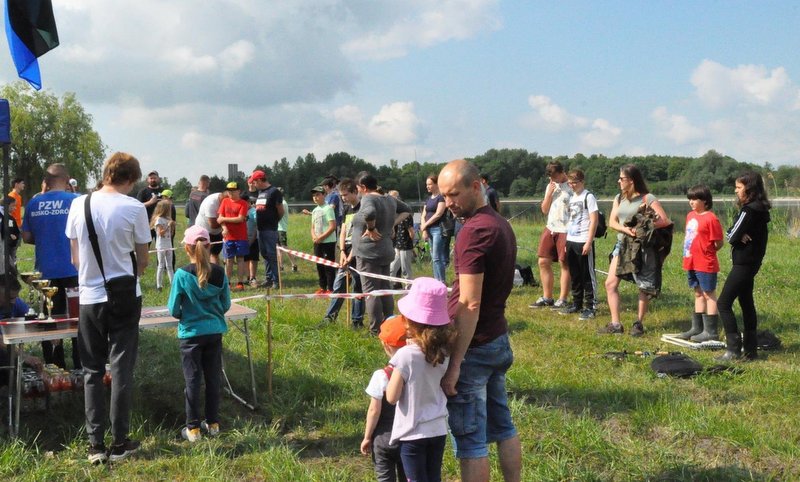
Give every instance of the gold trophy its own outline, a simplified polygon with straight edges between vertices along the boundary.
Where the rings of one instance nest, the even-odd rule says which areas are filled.
[[[48,315],[48,319],[52,320],[53,318],[52,316],[53,302],[52,298],[59,292],[59,288],[54,286],[46,286],[41,288],[41,292],[44,294],[47,308]]]
[[[39,291],[43,294],[43,288],[46,288],[50,286],[50,280],[38,279],[32,281],[32,285]],[[44,296],[40,295],[39,298],[39,310],[38,319],[43,320],[47,318],[44,313]]]
[[[31,286],[28,299],[29,310],[26,317],[35,317],[37,314],[33,307],[34,305],[34,292],[36,291],[33,286],[33,282],[41,278],[41,273],[37,271],[30,272],[26,272],[20,273],[21,280],[27,284]]]

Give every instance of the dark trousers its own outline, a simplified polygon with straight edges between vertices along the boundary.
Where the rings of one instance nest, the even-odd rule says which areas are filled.
[[[316,264],[318,275],[320,288],[330,291],[333,291],[334,281],[336,277],[336,268],[320,264]],[[335,262],[335,242],[330,242],[328,243],[318,243],[314,244],[314,255],[321,258],[334,262]]]
[[[53,307],[52,312],[53,316],[64,315],[68,315],[66,288],[74,288],[78,287],[78,276],[65,278],[51,279],[51,285],[59,288],[56,294],[53,298]],[[41,341],[44,362],[47,364],[54,364],[62,368],[66,368],[64,340],[57,343],[50,341]],[[78,348],[77,337],[71,338],[73,368],[77,369],[81,368],[80,353]]]
[[[400,453],[406,475],[408,481],[412,482],[437,482],[441,481],[441,471],[446,435],[441,436],[408,441],[400,441]]]
[[[138,351],[139,329],[138,325],[141,313],[142,297],[131,299],[130,309],[123,313],[111,313],[106,303],[101,303],[81,306],[79,321],[78,344],[85,374],[84,379],[84,388],[86,428],[90,443],[94,445],[102,445],[108,416],[105,387],[103,383],[106,361],[110,364],[112,377],[111,386],[110,414],[113,444],[123,443],[127,437],[130,426],[130,415],[133,386],[133,374]]]
[[[390,446],[389,441],[391,437],[391,430],[374,436],[372,456],[376,478],[378,482],[405,482],[407,479],[403,467],[400,452],[400,446],[396,443]]]
[[[733,301],[738,298],[742,313],[744,331],[756,331],[758,322],[753,295],[754,279],[759,270],[760,266],[740,265],[733,265],[727,277],[723,288],[717,302],[719,315],[727,334],[738,333],[737,323],[733,308]]]
[[[180,348],[183,372],[186,386],[184,391],[185,395],[186,426],[191,429],[200,428],[201,416],[201,386],[205,381],[205,420],[210,424],[219,422],[219,411],[221,392],[222,354],[222,334],[211,334],[198,336],[180,340]]]
[[[384,320],[393,314],[394,302],[393,297],[390,295],[377,297],[373,296],[367,297],[365,302],[367,314],[369,315],[369,327],[371,333],[377,335]],[[375,260],[369,260],[361,258],[357,258],[357,270],[364,272],[378,274],[388,276],[390,269],[390,263],[382,264]],[[385,290],[390,288],[390,282],[385,280],[367,276],[363,276],[361,280],[364,294],[378,290]]]
[[[585,243],[568,241],[566,246],[567,254],[567,261],[571,279],[571,283],[573,302],[578,309],[595,309],[596,278],[594,269],[595,265],[594,254],[594,245],[587,255],[582,254],[583,247]]]

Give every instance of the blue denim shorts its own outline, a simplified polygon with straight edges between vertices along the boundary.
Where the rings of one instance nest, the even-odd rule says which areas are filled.
[[[460,376],[456,386],[458,394],[448,399],[449,424],[457,458],[482,458],[488,456],[488,444],[509,439],[517,435],[508,405],[505,384],[505,376],[513,361],[513,355],[510,345],[508,335],[504,334],[485,345],[469,348],[461,365]]]
[[[712,273],[689,270],[687,273],[688,284],[690,288],[694,289],[698,287],[705,293],[716,291],[717,281],[717,273]]]

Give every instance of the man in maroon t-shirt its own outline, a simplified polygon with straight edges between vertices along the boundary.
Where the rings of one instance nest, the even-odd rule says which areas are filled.
[[[521,446],[508,406],[505,387],[505,375],[513,361],[504,312],[507,299],[512,289],[516,247],[516,239],[510,224],[489,206],[485,204],[479,172],[474,165],[464,160],[456,160],[447,164],[439,175],[438,184],[447,206],[456,217],[464,219],[455,247],[455,267],[456,277],[449,303],[449,312],[454,321],[458,335],[441,387],[448,396],[449,424],[455,441],[456,455],[460,462],[462,481],[489,481],[488,443],[497,442],[501,470],[506,481],[519,481],[521,470]]]

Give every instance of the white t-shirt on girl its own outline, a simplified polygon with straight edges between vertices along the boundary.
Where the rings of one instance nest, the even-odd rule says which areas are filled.
[[[389,362],[403,377],[405,384],[397,405],[390,443],[394,444],[399,440],[415,440],[445,435],[447,431],[447,420],[446,397],[440,385],[448,365],[448,359],[435,367],[426,361],[424,353],[412,340],[407,345],[398,350]]]

